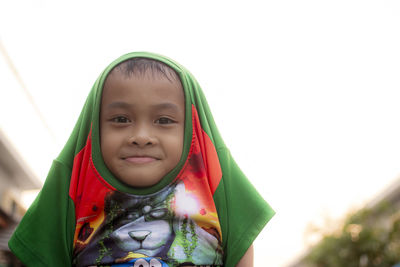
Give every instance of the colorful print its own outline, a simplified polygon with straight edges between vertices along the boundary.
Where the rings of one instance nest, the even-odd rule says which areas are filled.
[[[115,264],[110,267],[168,267],[168,265],[163,262],[159,259],[155,258],[141,258],[137,259],[133,259],[127,262],[128,263],[116,264]]]

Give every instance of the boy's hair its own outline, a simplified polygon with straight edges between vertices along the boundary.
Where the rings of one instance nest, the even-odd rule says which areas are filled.
[[[142,77],[149,74],[154,78],[157,75],[161,76],[167,79],[171,82],[180,82],[179,76],[176,71],[164,63],[157,60],[146,58],[142,58],[138,57],[136,58],[129,59],[117,65],[110,73],[111,75],[115,70],[119,71],[127,78],[137,75]]]

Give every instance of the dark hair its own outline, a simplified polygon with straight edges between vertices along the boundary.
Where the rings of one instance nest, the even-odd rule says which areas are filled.
[[[126,78],[136,75],[143,76],[148,75],[152,75],[154,78],[156,75],[160,75],[167,79],[171,82],[176,82],[176,81],[180,82],[179,76],[176,71],[164,63],[160,61],[154,59],[137,57],[135,58],[129,59],[117,65],[110,73],[111,74],[116,70],[120,71]]]

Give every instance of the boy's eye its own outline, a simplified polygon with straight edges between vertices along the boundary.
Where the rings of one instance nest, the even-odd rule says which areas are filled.
[[[120,123],[128,123],[129,121],[129,119],[123,116],[118,116],[114,118],[113,117],[111,121],[113,122]]]
[[[163,117],[158,119],[157,118],[156,123],[161,124],[167,124],[174,123],[174,121],[166,117]]]

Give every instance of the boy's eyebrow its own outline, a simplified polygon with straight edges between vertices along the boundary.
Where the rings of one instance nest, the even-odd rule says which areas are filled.
[[[115,102],[113,102],[108,105],[107,107],[110,108],[130,108],[132,105],[125,102],[119,101]]]
[[[166,103],[162,103],[154,105],[155,108],[158,109],[169,109],[177,111],[179,111],[179,110],[178,106],[174,104],[169,102],[164,102]]]
[[[179,110],[178,106],[170,102],[166,102],[162,103],[153,105],[154,108],[157,109],[161,110],[162,109],[169,109],[177,111],[179,111]],[[110,103],[107,107],[110,108],[131,108],[135,105],[120,101]]]

